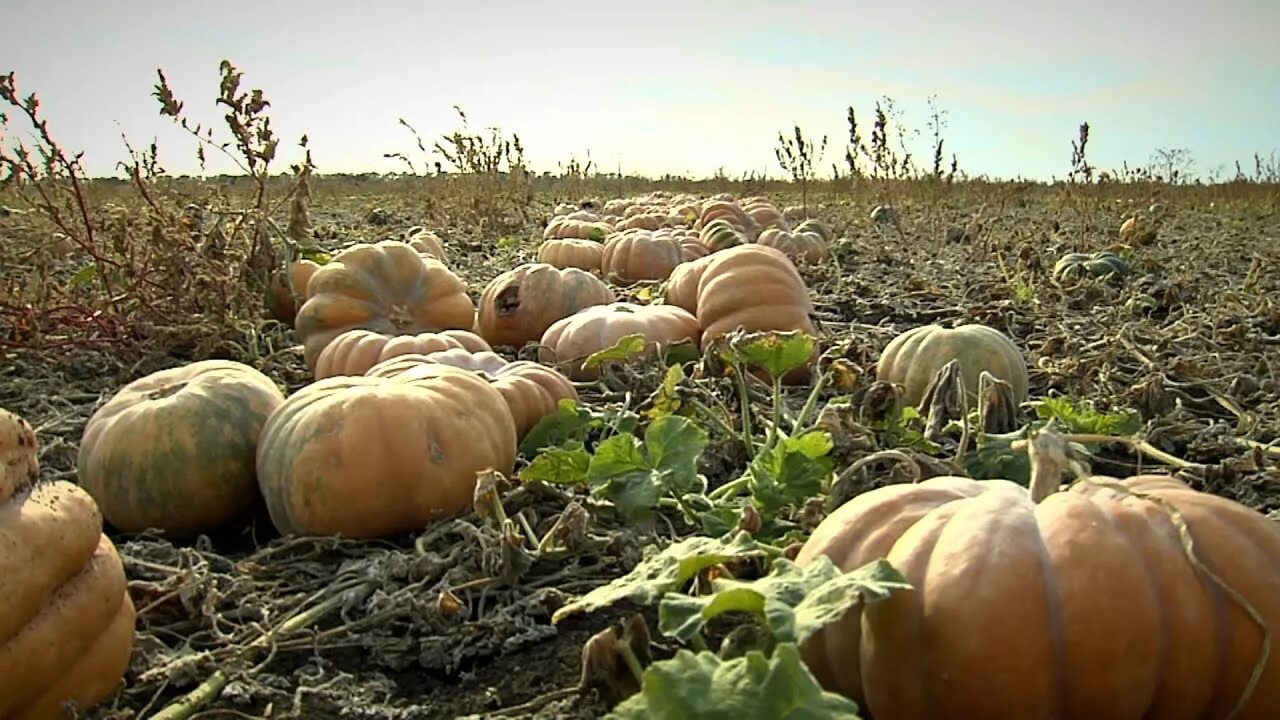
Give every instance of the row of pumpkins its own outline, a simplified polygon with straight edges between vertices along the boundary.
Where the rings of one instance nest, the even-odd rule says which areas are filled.
[[[0,594],[0,718],[46,718],[64,701],[91,705],[117,686],[131,654],[134,612],[119,556],[102,529],[103,517],[122,531],[160,528],[179,538],[227,523],[261,496],[280,532],[376,537],[417,529],[470,507],[477,470],[512,471],[521,435],[594,372],[580,361],[629,334],[642,333],[653,347],[685,341],[701,348],[733,329],[812,331],[809,294],[793,260],[774,247],[748,242],[681,263],[668,276],[663,306],[615,302],[611,288],[591,271],[535,263],[502,274],[485,289],[477,312],[443,262],[404,241],[348,247],[307,279],[297,314],[298,335],[316,381],[287,398],[269,378],[243,364],[212,359],[158,372],[126,385],[94,413],[85,429],[77,465],[79,483],[37,483],[36,445],[30,426],[10,413],[0,417],[0,581],[10,592]],[[855,611],[817,633],[804,646],[806,661],[824,686],[854,698],[878,718],[995,717],[1226,717],[1248,684],[1267,629],[1280,626],[1280,530],[1257,512],[1161,475],[1082,485],[1038,499],[1011,481],[946,477],[877,489],[852,499],[822,522],[796,558],[803,565],[825,555],[846,571],[885,556],[917,589]],[[1010,383],[1017,401],[1027,399],[1027,362],[1011,339],[984,325],[917,327],[892,339],[877,362],[877,378],[902,385],[904,402],[917,403],[939,368],[958,357],[967,389],[984,370]],[[1280,717],[1280,672],[1274,661],[1263,667],[1240,717]],[[539,362],[509,362],[492,348],[538,342]],[[1216,581],[1188,561],[1180,521],[1198,557]]]

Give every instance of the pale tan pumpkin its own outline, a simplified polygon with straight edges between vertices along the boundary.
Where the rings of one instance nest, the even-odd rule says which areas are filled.
[[[516,425],[504,397],[481,376],[434,362],[431,371],[407,379],[354,376],[330,377],[307,386],[288,398],[264,427],[257,457],[258,482],[274,525],[283,534],[312,535],[342,535],[353,538],[372,538],[419,530],[429,523],[464,511],[471,506],[477,472],[490,469],[510,475],[516,456]]]
[[[517,440],[521,440],[544,417],[556,411],[560,400],[566,399],[579,400],[577,391],[569,380],[554,369],[533,362],[523,361],[510,362],[501,356],[490,351],[471,352],[460,347],[426,354],[403,355],[378,364],[368,371],[369,376],[378,377],[410,379],[423,372],[415,369],[422,364],[438,363],[481,374],[503,397],[509,408],[516,426]]]
[[[552,323],[585,307],[610,303],[615,300],[614,293],[601,279],[586,271],[574,268],[559,269],[545,263],[528,263],[501,274],[488,284],[482,293],[477,321],[478,333],[492,345],[522,346],[528,342],[538,340]]]
[[[0,529],[0,682],[0,717],[10,720],[42,720],[61,716],[61,706],[70,703],[83,712],[109,697],[119,686],[130,661],[134,638],[135,608],[126,589],[124,568],[114,545],[102,532],[102,518],[92,498],[76,485],[65,482],[38,482],[38,447],[31,426],[17,416],[0,409]]]
[[[665,280],[674,268],[683,261],[681,247],[670,235],[661,235],[645,230],[629,230],[612,235],[605,244],[601,265],[603,274],[612,282],[625,285],[647,280]]]
[[[795,262],[805,264],[815,264],[823,262],[829,257],[827,245],[821,236],[815,232],[793,232],[774,227],[762,232],[757,239],[757,243],[775,248],[781,251]]]
[[[1113,718],[1118,720],[1228,718],[1262,656],[1262,632],[1243,608],[1191,561],[1169,512],[1174,508],[1187,526],[1197,559],[1250,605],[1273,634],[1280,625],[1280,527],[1255,511],[1227,499],[1194,491],[1172,476],[1098,477],[1057,493],[1058,472],[1034,477],[1031,492],[1010,481],[938,476],[912,485],[892,485],[858,495],[822,521],[796,557],[802,567],[823,554],[846,572],[885,557],[914,587],[847,614],[814,635],[803,648],[807,664],[824,687],[853,698],[879,720],[925,720],[933,718]],[[1266,662],[1251,698],[1236,718],[1280,718],[1280,663]]]
[[[1025,359],[1016,345],[1006,336],[993,328],[977,323],[950,329],[937,325],[920,326],[899,334],[884,349],[877,364],[876,377],[880,380],[901,385],[903,389],[902,400],[906,405],[917,405],[921,400],[934,377],[951,359],[959,359],[964,385],[976,407],[979,377],[985,371],[1011,384],[1015,401],[1020,403],[1026,399],[1028,390],[1028,373]]]
[[[398,241],[383,241],[375,244],[356,244],[337,254],[313,276],[308,286],[309,298],[298,312],[297,329],[308,367],[314,370],[316,361],[326,345],[343,332],[354,329],[364,329],[392,335],[413,334],[451,329],[472,329],[476,310],[462,281],[441,262],[423,256],[409,244]]]
[[[573,239],[551,239],[543,242],[538,251],[537,261],[562,269],[567,268],[576,268],[592,272],[600,272],[604,252],[602,244],[593,240]]]
[[[107,520],[124,533],[158,529],[173,537],[188,537],[220,527],[248,510],[256,497],[254,460],[259,434],[268,417],[281,405],[285,396],[270,378],[246,364],[223,360],[205,360],[153,373],[128,383],[94,413],[86,424],[77,456],[77,477],[80,485],[94,498]]]
[[[609,348],[628,335],[641,334],[645,339],[644,357],[679,343],[689,343],[697,348],[701,333],[697,319],[689,313],[673,305],[640,305],[629,303],[614,303],[585,309],[552,325],[542,337],[539,350],[539,360],[563,368],[573,380],[586,381],[598,377],[599,369],[583,367],[583,361],[593,354]]]
[[[426,333],[392,336],[365,330],[352,330],[337,336],[321,353],[316,363],[315,378],[319,379],[339,375],[363,375],[374,365],[396,356],[411,354],[425,354],[455,348],[461,348],[471,352],[492,350],[488,343],[478,335],[466,330],[448,330],[437,333]]]
[[[435,259],[443,263],[448,263],[448,258],[441,239],[436,233],[416,225],[405,232],[405,241],[412,247],[421,254]]]

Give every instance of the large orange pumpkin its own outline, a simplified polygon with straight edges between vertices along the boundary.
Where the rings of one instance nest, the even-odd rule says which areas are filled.
[[[283,534],[312,535],[342,535],[353,538],[371,538],[418,530],[431,522],[465,511],[472,503],[477,472],[492,469],[508,475],[513,471],[517,444],[515,423],[504,397],[481,376],[453,367],[432,363],[432,371],[406,379],[343,375],[320,380],[291,395],[270,418],[263,430],[257,456],[258,483],[274,525]]]
[[[467,330],[447,330],[442,332],[392,336],[365,330],[352,330],[341,334],[325,347],[317,359],[315,370],[316,380],[339,375],[363,375],[374,365],[394,357],[409,354],[424,354],[456,348],[462,348],[470,352],[493,350],[484,339]]]
[[[433,371],[417,369],[424,364],[438,363],[477,373],[486,379],[502,396],[511,412],[516,426],[517,440],[521,440],[543,418],[557,411],[560,399],[578,400],[577,391],[569,380],[554,369],[533,362],[523,361],[511,362],[491,351],[470,352],[462,347],[423,354],[403,355],[378,364],[369,369],[367,375],[376,377],[410,379]]]
[[[284,400],[284,395],[271,379],[250,366],[227,360],[205,360],[153,373],[127,384],[93,413],[85,427],[76,462],[79,484],[94,498],[107,520],[123,532],[140,532],[154,527],[174,537],[187,537],[219,527],[249,509],[256,496],[254,460],[259,434],[266,420]]]
[[[70,703],[83,712],[115,692],[129,664],[134,640],[135,608],[128,593],[123,565],[114,544],[102,532],[102,518],[92,498],[76,485],[65,482],[38,482],[37,439],[29,424],[17,416],[0,409],[0,717],[9,720],[43,720],[62,716],[62,705]]]
[[[583,367],[583,361],[593,354],[609,348],[628,335],[641,334],[646,340],[644,356],[681,342],[690,342],[697,347],[701,334],[697,319],[686,311],[673,305],[640,305],[628,303],[615,303],[585,309],[553,324],[542,337],[539,350],[539,361],[564,367],[571,378],[582,382],[598,377],[598,369]]]
[[[396,241],[383,241],[375,244],[356,244],[337,254],[311,278],[308,288],[308,299],[298,312],[297,333],[303,345],[307,364],[313,371],[320,351],[339,334],[353,329],[363,329],[395,335],[454,329],[472,329],[476,310],[462,281],[441,262],[424,256],[407,243]]]
[[[610,303],[615,300],[614,293],[601,279],[586,271],[574,268],[559,269],[544,263],[527,263],[501,274],[486,287],[481,297],[477,322],[478,333],[494,346],[520,346],[540,338],[547,328],[556,321],[586,307]]]
[[[601,243],[591,240],[565,238],[545,240],[539,248],[537,258],[538,262],[549,264],[557,268],[576,268],[592,272],[600,272],[604,250]]]
[[[1229,717],[1261,657],[1263,633],[1240,605],[1190,560],[1170,511],[1174,508],[1186,525],[1197,559],[1253,608],[1273,634],[1280,626],[1280,527],[1253,510],[1223,498],[1195,491],[1171,476],[1092,479],[1059,493],[1056,472],[1033,480],[1031,493],[1011,481],[937,477],[912,485],[891,485],[857,496],[825,519],[800,551],[797,562],[804,565],[823,554],[846,572],[884,556],[915,588],[848,614],[815,634],[803,649],[810,668],[825,687],[854,698],[878,720],[922,720],[934,718],[1100,718],[1123,720]],[[1280,667],[1273,647],[1250,701],[1236,718],[1280,718]]]
[[[629,284],[646,280],[662,280],[667,278],[673,269],[683,261],[681,246],[670,234],[661,234],[646,230],[629,230],[612,235],[605,244],[601,264],[602,272],[612,283]]]

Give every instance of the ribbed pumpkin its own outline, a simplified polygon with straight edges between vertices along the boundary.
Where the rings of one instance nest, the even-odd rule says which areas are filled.
[[[629,230],[612,235],[605,243],[601,265],[603,274],[613,283],[628,284],[646,280],[665,280],[673,269],[683,261],[680,244],[669,234],[660,234],[645,230]]]
[[[587,308],[552,325],[542,337],[539,350],[539,361],[563,367],[573,380],[586,381],[598,377],[598,368],[583,368],[583,361],[591,355],[614,346],[620,340],[628,335],[641,334],[646,339],[645,355],[681,342],[689,342],[697,347],[701,334],[697,319],[693,315],[674,305],[639,305],[625,302]]]
[[[421,254],[432,258],[444,263],[448,262],[447,255],[440,237],[435,233],[420,226],[415,226],[406,231],[404,241]]]
[[[127,384],[93,413],[85,427],[77,459],[78,483],[94,498],[109,523],[124,532],[139,532],[153,527],[179,539],[212,530],[236,518],[250,507],[256,496],[254,459],[260,431],[267,419],[284,401],[284,395],[271,379],[246,364],[224,360],[206,360],[155,372]]]
[[[568,268],[576,268],[592,272],[600,272],[604,251],[603,244],[592,240],[572,239],[551,239],[543,242],[539,249],[537,257],[538,262],[545,263],[561,269]]]
[[[10,720],[44,720],[63,716],[61,706],[70,702],[83,712],[110,696],[117,689],[129,664],[134,640],[135,608],[127,591],[124,569],[114,544],[102,532],[102,518],[92,498],[76,485],[65,482],[38,482],[37,438],[30,425],[16,415],[0,409],[0,590],[0,717]]]
[[[1028,374],[1025,359],[1016,345],[1001,332],[985,325],[972,324],[950,329],[937,325],[920,326],[899,334],[885,348],[877,364],[876,377],[880,380],[901,385],[903,389],[902,401],[908,405],[916,405],[921,401],[934,376],[953,359],[959,359],[966,392],[976,402],[979,377],[984,370],[1011,385],[1016,403],[1025,401],[1028,390]]]
[[[425,257],[406,242],[384,241],[375,244],[356,244],[337,254],[313,276],[308,286],[308,299],[298,312],[297,333],[303,345],[307,364],[313,371],[320,352],[338,335],[351,329],[363,329],[395,335],[455,329],[472,329],[476,310],[462,281],[441,262]]]
[[[471,504],[477,472],[492,469],[510,475],[516,456],[515,422],[503,396],[480,376],[452,367],[433,363],[434,373],[408,380],[343,376],[316,381],[289,397],[264,427],[257,457],[258,482],[274,525],[283,534],[312,535],[341,535],[353,538],[374,538],[421,529],[430,522],[465,511]]]
[[[806,285],[791,261],[777,249],[756,244],[749,244],[728,249],[681,266],[669,279],[666,298],[668,303],[681,307],[696,316],[702,329],[702,344],[704,349],[712,342],[740,328],[748,332],[797,330],[817,335],[809,315],[813,309]]]
[[[321,353],[316,362],[315,377],[321,379],[338,375],[363,375],[373,366],[393,357],[410,354],[424,354],[456,348],[461,348],[471,352],[492,350],[488,343],[478,335],[466,330],[448,330],[437,333],[392,336],[365,330],[352,330],[337,336]]]
[[[586,271],[574,268],[559,269],[544,263],[529,263],[500,274],[484,290],[480,299],[477,325],[478,333],[494,346],[506,345],[519,347],[540,338],[547,328],[556,321],[586,307],[610,303],[615,300],[614,293],[601,279]]]
[[[1170,476],[1092,479],[1059,493],[1056,472],[1034,476],[1031,492],[1010,481],[938,476],[912,485],[890,485],[857,496],[825,519],[798,553],[801,566],[824,554],[846,572],[881,557],[903,573],[914,589],[850,612],[812,637],[804,647],[805,660],[824,687],[855,699],[878,720],[997,718],[1181,719],[1230,717],[1262,653],[1262,632],[1240,605],[1190,560],[1169,511],[1175,508],[1189,531],[1196,558],[1256,610],[1272,634],[1280,627],[1280,526],[1236,502],[1195,491]],[[1249,702],[1235,718],[1280,718],[1280,667],[1273,648]]]
[[[511,362],[491,351],[472,352],[459,348],[423,354],[403,355],[378,364],[368,371],[369,376],[376,377],[410,379],[428,371],[417,370],[419,365],[437,363],[480,374],[500,393],[510,409],[516,426],[517,440],[521,440],[544,417],[557,411],[560,399],[578,400],[578,394],[570,381],[554,369],[533,362],[523,361]]]
[[[826,243],[831,243],[834,238],[832,230],[828,225],[817,219],[811,218],[805,220],[795,227],[793,232],[798,234],[805,233],[814,233],[821,237]]]
[[[763,231],[758,237],[756,242],[762,245],[773,247],[781,251],[794,261],[798,263],[809,264],[817,264],[825,261],[829,255],[826,241],[817,232],[793,232],[775,227]]]
[[[699,232],[699,237],[702,243],[713,253],[743,244],[747,242],[746,234],[742,227],[724,219],[716,219],[702,226]]]
[[[1052,274],[1054,281],[1060,283],[1078,282],[1085,278],[1098,278],[1123,277],[1129,273],[1129,265],[1123,258],[1113,252],[1103,251],[1089,254],[1083,253],[1070,253],[1062,257],[1055,263]]]

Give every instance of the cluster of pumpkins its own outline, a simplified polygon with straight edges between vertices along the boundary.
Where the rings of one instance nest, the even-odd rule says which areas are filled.
[[[569,211],[547,228],[589,237],[547,238],[544,245],[571,240],[600,245],[600,264],[532,262],[498,274],[472,303],[436,236],[417,228],[403,239],[350,246],[323,266],[294,263],[287,279],[299,343],[315,381],[287,397],[270,378],[239,362],[208,360],[157,372],[125,386],[93,413],[77,456],[78,483],[36,483],[35,433],[15,415],[0,416],[0,584],[11,592],[0,593],[0,718],[48,718],[63,701],[89,705],[112,692],[129,660],[134,612],[116,549],[102,532],[103,519],[124,532],[157,528],[178,539],[225,525],[261,497],[280,533],[374,538],[414,530],[470,507],[478,471],[512,471],[521,437],[598,371],[582,361],[631,334],[643,335],[647,354],[683,343],[702,351],[733,330],[815,332],[809,292],[797,268],[804,257],[758,241],[788,216],[761,203],[654,195],[606,204],[595,220]],[[1162,475],[1103,479],[1037,498],[1012,481],[944,477],[872,490],[849,501],[821,522],[796,558],[803,565],[825,556],[846,572],[885,556],[916,588],[846,614],[805,642],[805,660],[823,686],[854,698],[879,718],[990,717],[1228,717],[1280,717],[1280,668],[1257,661],[1280,616],[1280,530],[1258,512]],[[1016,401],[1027,399],[1027,362],[1012,340],[989,326],[917,327],[892,339],[877,362],[876,377],[902,386],[904,403],[917,403],[940,368],[958,358],[965,387],[974,389],[983,370],[1009,383]],[[618,302],[613,288],[644,279],[666,280],[662,304]],[[712,249],[701,236],[722,222],[749,240]],[[665,272],[645,247],[668,241],[681,255]],[[494,347],[522,347],[535,342],[538,361],[508,361]]]

